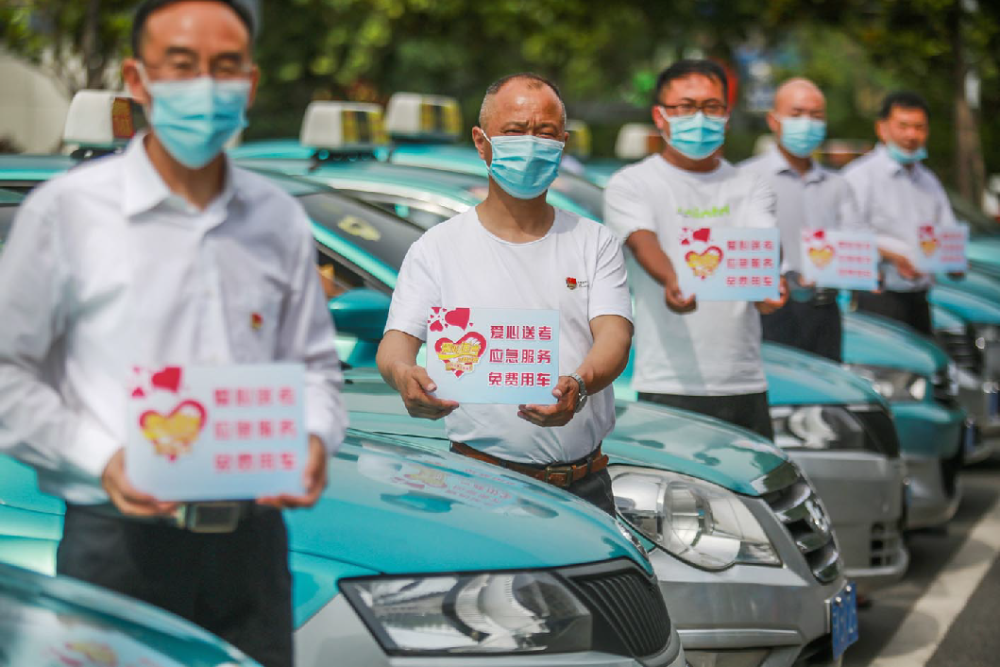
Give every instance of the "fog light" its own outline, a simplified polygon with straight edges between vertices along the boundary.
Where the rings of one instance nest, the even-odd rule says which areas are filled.
[[[769,649],[754,649],[752,650],[718,651],[685,651],[685,656],[690,667],[759,667],[769,655]]]

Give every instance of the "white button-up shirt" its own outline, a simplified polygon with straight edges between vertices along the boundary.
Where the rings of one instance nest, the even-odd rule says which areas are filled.
[[[201,211],[170,191],[148,159],[140,136],[119,156],[104,157],[78,167],[38,188],[21,206],[0,261],[0,449],[36,467],[42,490],[80,504],[106,501],[99,478],[112,455],[124,445],[127,419],[127,392],[134,368],[156,369],[169,365],[253,364],[279,361],[302,362],[306,367],[306,427],[322,439],[332,454],[342,442],[348,419],[339,394],[342,375],[334,344],[334,330],[315,268],[315,250],[307,216],[294,199],[258,175],[228,165],[224,191]]]
[[[952,226],[957,224],[944,189],[934,174],[919,162],[908,169],[894,160],[880,143],[874,150],[849,164],[843,169],[843,174],[854,191],[863,217],[874,229],[877,234],[880,248],[901,254],[915,262],[919,240],[918,229],[923,225]],[[928,289],[931,283],[930,277],[925,276],[915,281],[903,279],[893,265],[883,262],[886,289],[892,291],[916,291]]]
[[[793,168],[776,146],[772,146],[769,150],[740,164],[740,168],[757,173],[771,188],[777,196],[776,216],[781,235],[784,270],[802,272],[803,268],[801,253],[801,231],[806,228],[830,230],[863,230],[869,227],[863,222],[850,186],[842,177],[811,160],[810,170],[803,175]]]

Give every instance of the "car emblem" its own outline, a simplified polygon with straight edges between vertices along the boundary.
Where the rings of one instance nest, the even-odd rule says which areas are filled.
[[[814,530],[825,535],[830,532],[830,523],[823,509],[815,499],[809,498],[804,504],[809,513],[808,520]]]

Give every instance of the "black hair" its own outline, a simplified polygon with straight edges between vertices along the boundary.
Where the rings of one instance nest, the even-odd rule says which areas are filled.
[[[723,68],[718,64],[712,61],[703,59],[682,59],[672,64],[662,71],[657,78],[653,93],[652,106],[662,105],[660,96],[663,89],[673,81],[693,75],[700,75],[720,82],[723,90],[723,102],[728,105],[728,78]]]
[[[161,9],[186,0],[144,0],[136,10],[133,20],[131,35],[131,44],[133,55],[137,58],[141,56],[140,49],[146,22],[151,14]],[[233,10],[247,29],[252,41],[255,32],[255,25],[253,16],[248,6],[239,0],[206,0],[226,6]]]
[[[880,119],[885,120],[889,118],[894,107],[898,107],[904,109],[921,109],[929,121],[930,115],[929,105],[923,96],[915,92],[909,91],[896,91],[889,93],[884,99],[879,114]]]
[[[528,87],[536,88],[545,86],[551,89],[559,100],[563,108],[563,114],[564,122],[566,115],[566,106],[560,90],[556,84],[550,80],[537,74],[530,72],[522,72],[504,76],[496,80],[487,87],[480,112],[479,119],[480,128],[483,124],[483,112],[489,99],[499,93],[502,88],[508,83],[515,80],[527,80],[535,84]]]

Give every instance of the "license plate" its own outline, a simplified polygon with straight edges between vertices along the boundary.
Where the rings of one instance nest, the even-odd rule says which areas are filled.
[[[964,450],[966,455],[973,453],[976,448],[976,429],[970,425],[966,425],[964,429],[963,440],[964,438]]]
[[[988,414],[991,419],[995,419],[1000,413],[1000,392],[996,391],[993,391],[987,394],[988,400]]]
[[[834,661],[839,658],[847,648],[858,640],[859,636],[856,593],[854,582],[850,582],[830,601],[831,619],[832,645]]]

